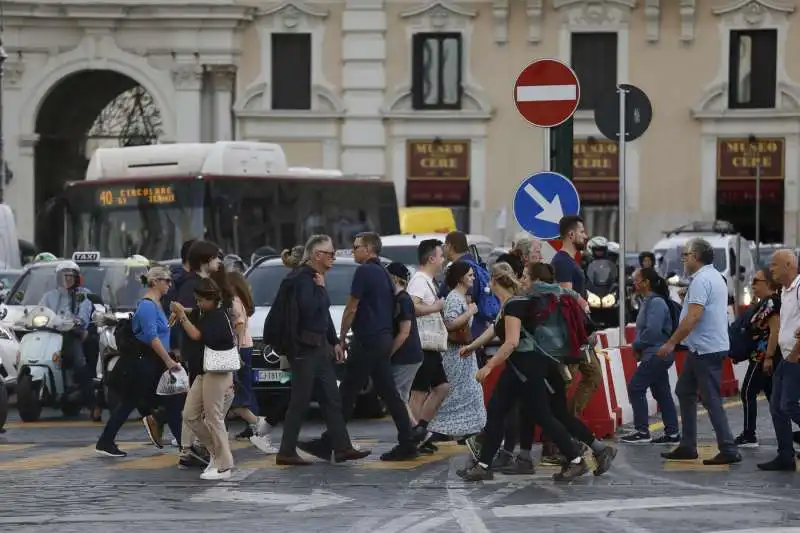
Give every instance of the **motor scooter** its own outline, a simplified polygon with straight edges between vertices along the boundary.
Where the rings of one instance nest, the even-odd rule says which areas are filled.
[[[80,323],[74,315],[67,313],[56,313],[50,309],[42,306],[37,306],[30,309],[16,322],[15,327],[26,332],[20,342],[20,349],[17,362],[18,376],[16,392],[18,409],[21,419],[27,423],[38,420],[44,407],[60,408],[66,416],[75,416],[83,406],[81,391],[71,369],[65,369],[65,360],[62,356],[65,336],[79,334],[74,330]]]
[[[617,264],[609,259],[602,258],[592,260],[585,268],[586,279],[587,301],[590,309],[590,316],[593,322],[603,328],[613,328],[619,326],[619,304],[617,296],[619,290],[617,270]]]

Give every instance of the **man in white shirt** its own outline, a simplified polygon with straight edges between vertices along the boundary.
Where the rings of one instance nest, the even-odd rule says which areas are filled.
[[[412,434],[417,442],[424,440],[427,434],[427,426],[448,394],[449,387],[442,363],[442,353],[423,349],[423,362],[414,379],[409,405],[415,418],[419,421]],[[416,317],[420,317],[442,312],[444,304],[437,291],[434,277],[442,271],[444,260],[442,242],[435,239],[428,239],[420,242],[418,249],[419,268],[411,278],[406,290],[413,299]],[[436,451],[428,444],[429,449],[421,449],[422,453]]]
[[[782,285],[780,314],[779,347],[786,360],[774,370],[773,383],[773,390],[770,400],[770,408],[778,446],[778,456],[771,461],[757,465],[759,469],[769,471],[796,471],[796,465],[793,441],[792,422],[800,423],[800,346],[795,335],[800,327],[800,278],[797,260],[792,250],[781,250],[773,253],[770,269],[773,279]]]

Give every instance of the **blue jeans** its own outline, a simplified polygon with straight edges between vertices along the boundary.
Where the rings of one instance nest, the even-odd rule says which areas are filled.
[[[665,359],[651,354],[644,356],[628,386],[628,390],[633,412],[635,429],[640,433],[649,434],[648,409],[646,394],[648,388],[652,390],[653,396],[660,406],[666,434],[671,436],[679,433],[677,413],[671,392],[668,372],[674,361],[674,354]]]
[[[772,395],[770,401],[770,409],[778,445],[778,455],[781,460],[794,461],[792,421],[800,424],[800,364],[785,361],[774,369],[772,388]]]
[[[697,451],[697,401],[698,391],[702,403],[707,412],[717,438],[720,453],[731,455],[739,454],[731,432],[726,413],[723,407],[720,390],[722,367],[728,351],[698,355],[692,351],[687,354],[684,370],[680,375],[676,387],[676,393],[679,399],[682,422],[682,435],[680,446],[688,450]]]

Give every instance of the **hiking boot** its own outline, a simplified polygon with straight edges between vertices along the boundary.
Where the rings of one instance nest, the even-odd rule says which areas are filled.
[[[473,482],[480,481],[493,480],[493,472],[488,468],[486,468],[480,464],[476,464],[468,469],[459,476],[465,481]]]
[[[498,451],[498,452],[492,464],[492,470],[498,471],[509,466],[513,464],[515,457],[512,453],[506,450],[502,449]]]
[[[580,477],[587,473],[589,470],[587,465],[583,459],[581,458],[579,462],[569,462],[561,469],[563,470],[553,476],[554,481],[567,482],[571,481]]]
[[[510,464],[501,469],[501,473],[508,475],[530,475],[535,474],[535,468],[531,460],[516,456]]]
[[[600,476],[609,470],[617,454],[617,449],[611,446],[607,446],[601,451],[594,454],[597,465],[594,471],[594,476]]]

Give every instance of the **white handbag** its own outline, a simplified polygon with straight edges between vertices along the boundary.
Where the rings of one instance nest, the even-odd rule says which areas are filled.
[[[203,371],[209,373],[226,373],[238,371],[241,367],[241,359],[238,347],[236,343],[236,336],[233,330],[229,319],[226,317],[234,342],[233,348],[222,350],[216,350],[206,346],[204,347],[203,360]]]
[[[447,338],[448,340],[448,334],[441,311],[427,315],[417,317],[418,330],[422,349],[426,351],[445,352],[448,347]],[[438,297],[438,292],[428,284],[434,294]]]

